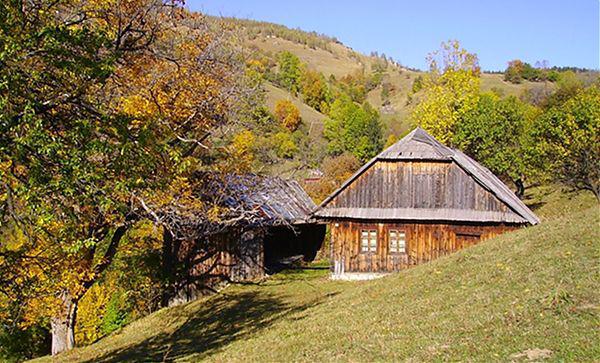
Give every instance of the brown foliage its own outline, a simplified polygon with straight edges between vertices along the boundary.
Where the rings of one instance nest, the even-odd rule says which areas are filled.
[[[345,153],[338,156],[325,159],[322,166],[324,175],[322,179],[318,182],[314,184],[308,184],[304,186],[308,194],[318,203],[322,202],[325,198],[341,185],[345,181],[349,178],[360,168],[361,164],[359,160],[353,155],[349,153]]]
[[[291,101],[287,100],[281,100],[276,103],[274,114],[284,127],[291,131],[295,131],[299,126],[302,120],[298,109]]]

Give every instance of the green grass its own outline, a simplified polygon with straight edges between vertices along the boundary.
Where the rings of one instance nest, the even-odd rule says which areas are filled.
[[[258,284],[230,286],[217,295],[182,306],[159,311],[90,346],[76,349],[56,359],[62,361],[200,361],[389,361],[393,360],[434,361],[521,361],[527,351],[538,361],[545,355],[535,357],[536,350],[544,352],[550,361],[600,361],[600,279],[600,213],[597,202],[590,196],[580,194],[568,195],[546,188],[538,188],[528,201],[537,206],[544,221],[541,225],[512,232],[449,256],[378,280],[363,282],[336,282],[327,279],[327,269],[295,271],[279,274]]]

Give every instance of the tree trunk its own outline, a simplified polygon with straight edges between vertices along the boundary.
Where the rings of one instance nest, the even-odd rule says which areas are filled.
[[[515,193],[518,198],[521,199],[523,198],[525,191],[525,187],[522,179],[520,178],[516,180],[515,179],[514,183],[517,189]]]
[[[173,250],[176,248],[173,233],[165,227],[163,233],[162,260],[162,271],[163,289],[161,299],[161,307],[168,307],[170,301],[174,295],[174,265],[177,251]]]
[[[73,348],[75,344],[74,331],[74,327],[76,322],[77,302],[68,292],[63,291],[60,297],[62,301],[62,308],[59,315],[51,319],[51,324],[52,344],[51,351],[52,355],[55,355]]]
[[[62,302],[59,314],[51,319],[52,346],[51,350],[52,356],[73,348],[75,344],[74,331],[76,321],[78,301],[90,289],[97,279],[112,262],[117,252],[121,240],[129,228],[129,224],[117,227],[105,252],[103,257],[93,270],[96,278],[82,282],[83,294],[75,298],[66,290],[62,291],[59,296]]]

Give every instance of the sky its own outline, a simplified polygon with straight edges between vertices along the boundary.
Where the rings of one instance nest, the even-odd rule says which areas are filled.
[[[574,66],[595,69],[600,68],[600,0],[402,0],[304,0],[300,1],[270,0],[186,0],[189,9],[212,15],[245,18],[266,21],[334,36],[348,46],[365,54],[375,51],[391,56],[405,66],[422,69],[427,69],[425,58],[427,54],[439,48],[442,41],[458,39],[464,48],[477,54],[483,70],[504,70],[508,61],[517,58],[533,64],[539,60],[547,60],[550,66]]]

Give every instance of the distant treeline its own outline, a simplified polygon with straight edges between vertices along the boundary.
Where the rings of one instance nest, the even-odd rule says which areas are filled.
[[[516,59],[509,62],[508,66],[504,72],[504,79],[509,82],[518,84],[525,80],[535,82],[544,81],[557,82],[561,73],[565,72],[586,73],[590,73],[595,71],[589,69],[576,67],[556,67],[558,66],[549,67],[547,61],[537,61],[534,66],[518,59]]]
[[[292,42],[305,45],[312,49],[320,48],[331,52],[331,43],[340,43],[338,39],[330,36],[313,31],[306,31],[299,29],[293,29],[277,24],[267,22],[235,18],[222,18],[224,20],[241,26],[250,39],[256,39],[259,35],[264,36],[273,36],[288,40]]]

